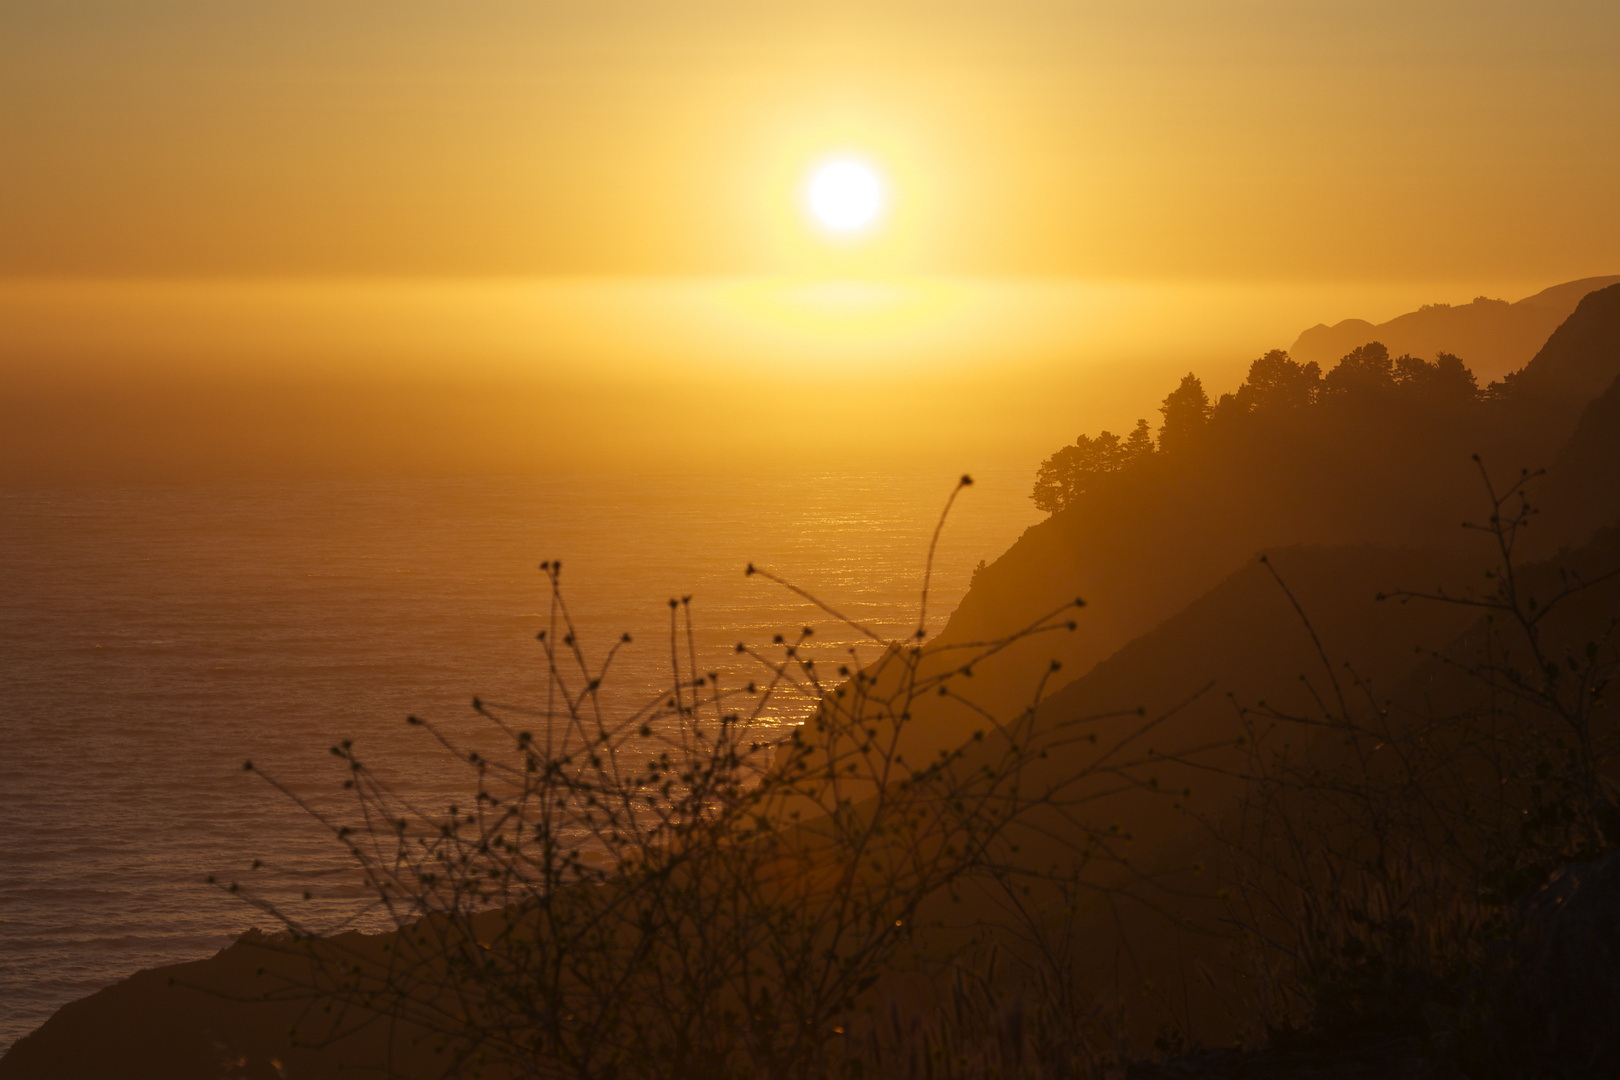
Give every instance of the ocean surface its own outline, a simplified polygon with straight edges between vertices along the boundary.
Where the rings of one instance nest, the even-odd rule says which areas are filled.
[[[264,895],[310,890],[307,918],[323,929],[377,924],[336,842],[301,809],[241,765],[248,758],[318,807],[342,809],[342,769],[327,747],[349,737],[369,763],[431,802],[453,802],[466,773],[403,718],[413,712],[471,736],[479,729],[470,698],[523,705],[545,685],[535,632],[544,625],[550,596],[538,562],[562,559],[564,591],[587,652],[599,657],[625,631],[635,639],[616,662],[610,688],[626,704],[652,696],[669,678],[669,598],[690,596],[701,668],[746,680],[733,647],[813,624],[819,649],[840,653],[855,637],[795,595],[742,569],[751,560],[818,594],[853,618],[899,637],[913,630],[930,537],[956,476],[918,469],[827,472],[784,466],[775,476],[633,475],[60,486],[0,490],[0,941],[0,1051],[59,1008],[140,969],[206,957],[267,917],[205,879],[252,881]],[[1031,469],[978,474],[941,534],[928,625],[935,632],[965,591],[978,560],[993,560],[1038,516],[1027,497]],[[768,719],[785,727],[803,707],[784,701]]]

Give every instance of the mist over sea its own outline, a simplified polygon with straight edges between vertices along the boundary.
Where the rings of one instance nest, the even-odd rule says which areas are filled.
[[[364,757],[432,804],[452,801],[465,775],[403,717],[414,712],[466,733],[476,728],[469,699],[528,704],[544,683],[536,635],[549,608],[539,561],[557,557],[586,650],[600,657],[622,631],[634,635],[609,682],[617,702],[639,704],[669,682],[668,598],[691,595],[701,667],[753,678],[732,649],[814,624],[819,650],[838,654],[853,640],[808,604],[742,569],[749,560],[773,569],[889,635],[912,631],[929,538],[956,475],[939,469],[876,468],[860,472],[785,467],[772,476],[609,474],[490,479],[371,479],[58,486],[0,490],[0,815],[0,1049],[39,1025],[57,1008],[143,968],[205,957],[266,917],[204,880],[211,872],[285,898],[312,891],[301,911],[319,928],[376,925],[334,841],[289,801],[240,767],[248,758],[324,808],[341,811],[341,768],[326,750],[338,738],[354,738]],[[1024,469],[978,474],[943,532],[936,564],[929,629],[937,630],[965,591],[978,559],[993,560],[1036,518]],[[770,710],[772,726],[791,724],[802,707],[787,700]]]

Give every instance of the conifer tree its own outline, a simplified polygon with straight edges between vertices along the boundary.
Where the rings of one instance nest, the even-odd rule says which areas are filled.
[[[1159,437],[1159,450],[1170,453],[1179,452],[1197,440],[1207,425],[1211,408],[1208,396],[1196,375],[1189,373],[1182,380],[1178,388],[1166,397],[1159,410],[1164,418]]]
[[[1134,429],[1124,444],[1124,452],[1127,463],[1138,461],[1154,453],[1155,445],[1150,426],[1146,419],[1139,419]]]

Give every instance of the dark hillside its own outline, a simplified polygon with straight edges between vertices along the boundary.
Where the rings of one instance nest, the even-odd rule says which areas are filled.
[[[977,682],[985,702],[1005,712],[1054,657],[1076,675],[1175,612],[1262,549],[1279,545],[1368,543],[1451,550],[1463,539],[1457,525],[1477,513],[1482,491],[1472,455],[1478,453],[1495,477],[1551,464],[1574,429],[1583,408],[1620,374],[1620,285],[1590,295],[1520,374],[1477,395],[1435,396],[1392,380],[1358,350],[1323,380],[1314,405],[1273,404],[1249,391],[1257,379],[1215,405],[1191,444],[1146,456],[1120,470],[1100,474],[1064,508],[1031,529],[998,561],[985,568],[939,638],[943,641],[988,640],[1078,596],[1088,603],[1075,634],[1041,639],[1010,652]],[[1369,370],[1385,382],[1344,389],[1351,375]],[[951,739],[961,724],[947,720],[940,736]],[[1574,458],[1560,463],[1558,470],[1575,469]],[[1257,374],[1275,358],[1256,361]],[[1601,440],[1596,428],[1584,439]]]
[[[1581,542],[1596,531],[1620,520],[1620,379],[1615,380],[1603,394],[1588,404],[1570,441],[1549,468],[1549,474],[1541,488],[1540,499],[1545,508],[1538,548],[1550,551],[1567,542]]]
[[[442,1077],[445,1066],[426,1054],[413,1059],[406,1040],[393,1022],[338,1012],[321,1030],[342,1032],[341,1037],[315,1045],[290,1046],[288,1033],[319,1007],[305,995],[287,995],[279,978],[265,978],[266,971],[287,975],[295,984],[309,962],[285,954],[251,930],[240,941],[206,960],[143,971],[61,1009],[36,1031],[16,1042],[0,1060],[0,1078],[7,1080],[251,1080],[324,1080],[344,1075],[385,1075],[375,1066],[391,1056],[400,1077]],[[390,1036],[402,1053],[389,1055]]]
[[[1108,856],[1094,857],[1082,875],[1088,888],[1072,921],[1055,897],[1043,908],[1074,941],[1086,990],[1110,1001],[1117,992],[1132,1005],[1136,1024],[1148,1032],[1191,1015],[1196,1034],[1214,1044],[1228,1043],[1233,1033],[1223,999],[1233,988],[1198,973],[1225,968],[1231,944],[1219,930],[1220,848],[1207,826],[1228,814],[1239,793],[1243,751],[1233,743],[1242,732],[1236,703],[1267,702],[1281,709],[1309,711],[1312,687],[1331,696],[1331,684],[1308,629],[1271,572],[1256,558],[1174,615],[1048,698],[1039,709],[1037,729],[1054,742],[1047,758],[1027,771],[1025,787],[1061,786],[1068,801],[1113,789],[1105,799],[1035,814],[1018,839],[1020,864],[1032,869],[1070,864],[1094,832],[1120,822],[1129,835],[1107,843]],[[1376,595],[1398,583],[1455,589],[1470,583],[1479,567],[1443,554],[1391,548],[1306,546],[1272,551],[1266,557],[1302,605],[1342,679],[1347,663],[1380,694],[1392,694],[1424,660],[1413,647],[1442,648],[1474,623],[1473,613],[1450,606],[1380,603]],[[1169,715],[1124,757],[1160,756],[1159,762],[1137,770],[1137,778],[1157,781],[1155,790],[1106,774],[1090,777],[1081,788],[1063,786],[1143,724],[1138,708],[1149,718]],[[1006,918],[993,889],[968,907],[969,921]],[[1051,733],[1079,722],[1098,742],[1058,738]],[[963,908],[941,901],[938,918],[960,921]],[[1013,954],[1034,962],[1017,944],[1003,944]],[[1174,755],[1201,747],[1181,762]],[[1190,799],[1169,794],[1190,788]],[[1160,996],[1172,985],[1174,1001]]]
[[[1106,797],[1034,816],[1020,839],[1019,865],[1034,873],[1089,851],[1078,907],[1053,890],[1024,906],[1049,940],[1068,940],[1087,994],[1128,1004],[1137,1036],[1172,1027],[1207,1045],[1227,1045],[1253,1017],[1251,972],[1234,969],[1235,940],[1223,892],[1236,887],[1227,841],[1248,790],[1239,706],[1263,706],[1285,716],[1321,716],[1335,708],[1337,682],[1352,713],[1385,709],[1395,731],[1478,709],[1492,694],[1473,669],[1502,643],[1477,608],[1429,601],[1380,600],[1378,595],[1405,589],[1462,595],[1494,560],[1489,537],[1481,537],[1463,557],[1372,547],[1303,547],[1270,552],[1266,557],[1310,619],[1310,631],[1267,567],[1252,563],[1046,700],[1038,714],[1038,729],[1054,740],[1050,755],[1024,782],[1059,786],[1084,772],[1143,721],[1128,716],[1096,722],[1097,743],[1054,737],[1064,724],[1142,706],[1147,718],[1168,714],[1129,755],[1141,763],[1132,772],[1088,778],[1089,789],[1064,789],[1071,800],[1108,789]],[[1601,584],[1570,599],[1540,625],[1541,643],[1553,656],[1590,650],[1596,640],[1612,664],[1620,593],[1620,568],[1620,529],[1607,529],[1587,545],[1552,562],[1519,567],[1521,586],[1546,598],[1556,592],[1565,571]],[[1008,906],[991,889],[970,912],[983,923],[1006,922]],[[1023,926],[1003,947],[1038,969],[1042,953],[1026,944],[1039,936]],[[1323,763],[1342,752],[1342,734],[1323,729]],[[1595,717],[1610,742],[1615,725],[1611,709]],[[1465,817],[1484,816],[1487,806],[1464,804]],[[1557,862],[1526,881],[1532,889]]]
[[[1615,335],[1615,326],[1620,323],[1620,284],[1592,293],[1585,297],[1572,315],[1554,331],[1543,348],[1522,371],[1504,379],[1505,398],[1527,412],[1513,418],[1522,424],[1527,419],[1544,422],[1554,431],[1573,424],[1586,404],[1607,389],[1620,371],[1620,342]]]

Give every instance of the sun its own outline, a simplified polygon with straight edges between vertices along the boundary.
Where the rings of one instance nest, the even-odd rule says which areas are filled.
[[[824,227],[838,234],[851,235],[864,231],[874,223],[884,208],[886,192],[881,178],[871,166],[857,159],[842,158],[823,163],[812,174],[806,188],[808,209],[815,219]]]

